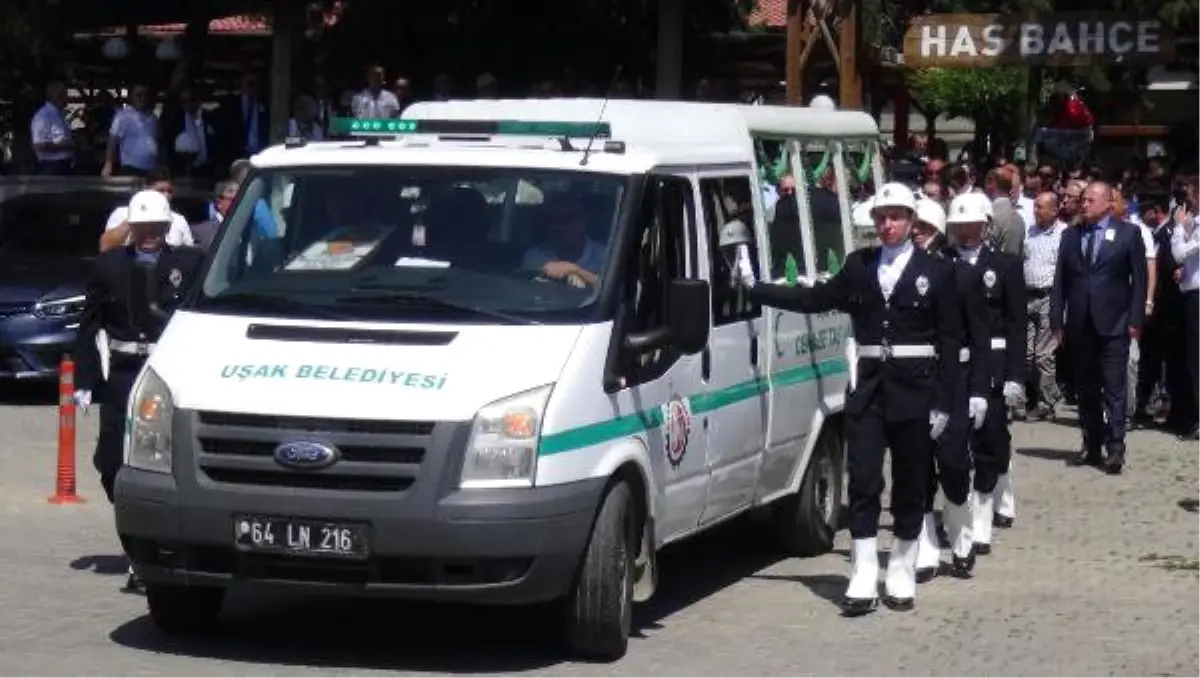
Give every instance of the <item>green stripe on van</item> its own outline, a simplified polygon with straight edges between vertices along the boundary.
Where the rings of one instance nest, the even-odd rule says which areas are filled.
[[[700,414],[715,411],[742,401],[754,398],[767,391],[769,383],[776,388],[791,387],[811,382],[821,378],[845,373],[849,369],[845,358],[837,358],[810,365],[804,365],[783,370],[764,378],[751,380],[713,391],[703,392],[690,396],[690,402],[693,413]],[[588,447],[656,428],[662,424],[662,411],[660,405],[623,416],[583,426],[544,436],[540,442],[539,455],[548,456]]]

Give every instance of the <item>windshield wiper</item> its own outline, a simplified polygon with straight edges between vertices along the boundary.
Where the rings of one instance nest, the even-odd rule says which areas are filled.
[[[364,304],[368,303],[379,304],[407,304],[466,312],[476,315],[503,320],[513,324],[530,325],[540,325],[536,321],[500,311],[482,308],[465,304],[460,304],[430,295],[411,292],[386,292],[380,291],[339,298],[336,303],[355,304]],[[360,290],[365,288],[355,288],[355,290]]]
[[[328,320],[355,320],[351,316],[336,311],[324,306],[312,304],[281,295],[249,292],[236,292],[204,297],[203,306],[220,306],[224,304],[237,308],[252,310],[275,311],[301,317],[308,316]]]

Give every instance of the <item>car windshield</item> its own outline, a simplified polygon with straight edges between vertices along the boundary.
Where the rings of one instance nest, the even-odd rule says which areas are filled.
[[[628,177],[579,171],[433,166],[268,168],[256,171],[245,184],[223,230],[195,305],[201,309],[287,317],[380,320],[412,320],[505,323],[569,322],[585,316],[595,305],[608,261],[610,239],[620,215]]]
[[[11,254],[54,257],[94,256],[98,250],[98,240],[111,210],[121,202],[121,197],[103,193],[62,193],[18,196],[0,203],[0,251]]]

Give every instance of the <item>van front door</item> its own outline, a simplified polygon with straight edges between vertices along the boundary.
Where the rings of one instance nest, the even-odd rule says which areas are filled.
[[[712,296],[713,325],[708,348],[702,355],[706,394],[701,409],[708,411],[708,452],[711,477],[702,524],[713,522],[747,507],[753,501],[765,440],[770,397],[762,351],[763,324],[761,307],[751,302],[743,288],[735,284],[730,265],[734,253],[718,247],[718,237],[722,226],[736,219],[744,223],[751,240],[746,253],[758,274],[758,249],[754,242],[755,218],[754,184],[748,167],[744,172],[699,175],[698,179],[705,225]]]

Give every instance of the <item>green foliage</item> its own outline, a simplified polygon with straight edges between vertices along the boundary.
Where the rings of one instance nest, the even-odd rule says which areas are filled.
[[[922,109],[940,111],[949,117],[967,118],[995,133],[1016,133],[1023,113],[1028,72],[1014,68],[928,68],[910,72],[908,76],[910,92]]]

